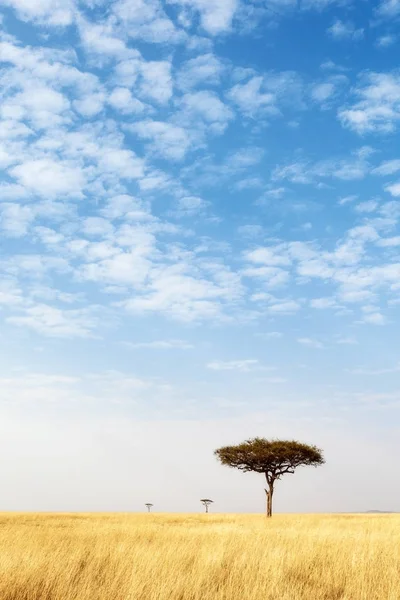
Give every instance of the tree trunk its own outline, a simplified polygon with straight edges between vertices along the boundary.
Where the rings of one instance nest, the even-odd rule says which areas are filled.
[[[266,514],[267,517],[272,517],[272,502],[274,489],[274,485],[273,481],[268,481],[268,489],[265,489],[267,499]]]
[[[208,506],[206,503],[205,508],[205,512],[208,513]]]

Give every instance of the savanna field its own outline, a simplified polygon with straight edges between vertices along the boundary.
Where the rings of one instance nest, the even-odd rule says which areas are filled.
[[[89,514],[1,514],[0,520],[0,600],[315,600],[398,600],[400,596],[400,515],[275,515],[270,521],[261,515]]]

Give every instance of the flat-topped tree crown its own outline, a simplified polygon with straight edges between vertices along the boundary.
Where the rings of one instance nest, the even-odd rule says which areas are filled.
[[[206,499],[201,499],[200,501],[205,507],[206,513],[208,513],[208,509],[209,505],[213,503],[213,500],[205,498]]]
[[[316,446],[312,446],[295,441],[275,440],[269,440],[257,437],[235,446],[229,446],[223,447],[215,451],[222,464],[239,469],[246,472],[250,471],[271,474],[276,479],[285,473],[294,472],[294,469],[300,466],[316,466],[324,463],[321,451]]]
[[[293,474],[296,468],[303,466],[319,466],[325,462],[321,450],[315,446],[306,444],[293,440],[271,440],[257,437],[248,440],[238,445],[222,447],[214,452],[223,465],[239,469],[245,472],[257,472],[265,475],[269,488],[266,492],[267,496],[267,515],[272,516],[272,498],[275,481],[280,479],[283,474]]]

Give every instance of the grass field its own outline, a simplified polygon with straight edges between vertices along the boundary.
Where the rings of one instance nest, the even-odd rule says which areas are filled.
[[[400,600],[400,515],[275,515],[271,521],[260,515],[89,514],[50,515],[28,514],[0,514],[0,600],[292,600]]]

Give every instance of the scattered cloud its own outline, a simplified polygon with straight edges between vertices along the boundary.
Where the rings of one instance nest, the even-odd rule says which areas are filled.
[[[310,338],[304,337],[306,338],[298,338],[298,343],[302,345],[310,347],[310,348],[319,349],[323,348],[324,346],[320,341]]]
[[[258,336],[263,337],[267,339],[279,339],[283,337],[283,333],[281,332],[274,331],[270,332],[257,334]]]
[[[382,176],[386,176],[391,175],[400,171],[400,159],[393,159],[385,161],[371,171],[371,173],[377,175]]]
[[[391,367],[378,369],[374,369],[369,367],[361,367],[353,369],[349,371],[354,374],[365,375],[384,375],[399,372],[400,370],[400,364]]]
[[[337,308],[337,302],[335,298],[327,297],[323,298],[316,298],[312,300],[311,301],[311,305],[313,308],[320,309],[324,309]]]
[[[172,349],[187,350],[195,347],[191,344],[182,340],[177,340],[171,339],[169,340],[157,340],[149,342],[124,342],[124,345],[130,348],[137,349],[147,349],[167,350]]]
[[[178,75],[178,84],[182,90],[188,90],[200,86],[215,86],[219,85],[221,78],[225,72],[225,68],[224,64],[215,54],[207,53],[188,60],[182,65]]]
[[[258,360],[254,359],[246,359],[244,360],[218,361],[214,361],[207,364],[207,368],[211,370],[218,371],[230,371],[247,372],[261,370],[265,370],[266,367],[262,366]],[[268,366],[266,370],[272,370],[274,369]]]
[[[220,0],[217,4],[211,0],[168,0],[169,3],[179,5],[188,9],[187,15],[191,24],[192,20],[190,14],[192,12],[198,12],[202,28],[210,35],[217,35],[230,30],[233,18],[239,4],[237,0]]]
[[[50,159],[38,159],[36,160],[28,160],[14,167],[10,171],[10,175],[14,177],[20,185],[32,193],[46,197],[69,196],[73,196],[82,197],[82,189],[85,182],[85,176],[81,169],[71,164],[60,162]]]
[[[379,48],[381,49],[385,49],[390,47],[396,43],[398,39],[396,35],[392,34],[386,34],[377,38],[375,45]]]
[[[361,40],[364,36],[364,29],[362,28],[356,29],[355,25],[350,21],[343,21],[337,18],[327,30],[328,34],[335,40],[349,40],[356,41]]]
[[[400,118],[400,103],[399,99],[400,81],[400,76],[397,72],[389,73],[368,72],[361,74],[359,82],[352,91],[357,100],[350,106],[339,109],[338,116],[343,126],[353,130],[360,134],[371,133],[389,133],[394,131],[397,127],[398,122]]]
[[[335,341],[337,344],[342,345],[356,345],[359,343],[358,342],[355,338],[351,337],[342,336],[338,336]]]
[[[396,182],[396,183],[389,184],[385,186],[385,190],[390,193],[393,197],[397,197],[400,196],[400,182]]]
[[[156,121],[142,121],[129,127],[130,131],[135,132],[141,138],[145,140],[150,140],[149,149],[157,155],[170,160],[182,160],[185,156],[190,146],[191,142],[187,132],[183,128],[166,122]]]
[[[113,17],[117,20],[119,26],[129,38],[142,40],[148,43],[159,44],[175,44],[185,42],[187,38],[186,34],[168,17],[160,0],[136,0],[134,8],[129,0],[116,0],[111,8]]]
[[[400,0],[381,0],[376,10],[377,16],[384,18],[394,18],[400,15]]]
[[[293,183],[306,184],[315,184],[327,178],[332,178],[347,181],[363,179],[370,170],[370,166],[368,158],[368,152],[364,152],[367,148],[354,152],[352,157],[346,158],[335,158],[313,162],[302,159],[282,166],[276,166],[272,174],[273,181],[287,180]]]
[[[44,304],[36,304],[38,305],[24,308],[24,315],[7,317],[7,322],[20,327],[25,327],[45,336],[54,337],[77,338],[85,338],[94,336],[94,330],[98,323],[98,319],[91,312],[88,308],[77,310],[70,309],[64,310]]]
[[[73,21],[75,9],[75,4],[74,0],[2,0],[1,5],[12,8],[16,11],[18,18],[24,21],[31,21],[40,25],[63,27],[70,25]]]
[[[375,212],[379,205],[378,201],[371,199],[372,200],[365,201],[358,204],[354,207],[354,210],[360,213],[370,213]]]
[[[366,314],[363,319],[364,322],[367,323],[375,325],[384,325],[387,321],[387,319],[379,312],[373,312]]]
[[[297,74],[293,72],[284,72],[278,73],[272,72],[262,76],[257,74],[253,76],[245,82],[241,81],[232,87],[227,94],[227,98],[247,117],[253,119],[260,117],[274,117],[282,115],[282,108],[293,106],[299,108],[303,108],[303,83]]]

